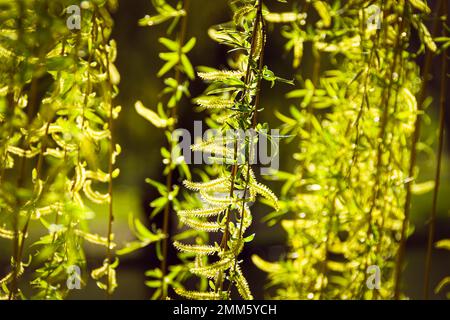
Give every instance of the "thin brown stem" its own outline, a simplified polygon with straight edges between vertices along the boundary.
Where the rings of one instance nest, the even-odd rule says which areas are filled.
[[[261,76],[263,67],[265,41],[264,20],[262,14],[262,10],[263,0],[258,0],[256,17],[255,17],[252,35],[250,50],[245,78],[245,85],[241,97],[241,101],[245,100],[249,89],[252,76],[252,65],[251,65],[255,58],[254,56],[256,52],[258,32],[261,32],[261,51],[258,58],[258,64],[257,85],[254,106],[252,109],[252,129],[256,128],[258,107],[260,102],[260,95],[259,95],[262,78]],[[250,152],[246,163],[247,167],[247,174],[244,188],[244,192],[242,202],[242,213],[239,234],[239,239],[242,239],[243,223],[245,212],[245,201],[248,190],[250,177],[250,162],[249,164]],[[229,225],[231,221],[231,208],[229,207],[226,214],[225,231],[221,243],[221,250],[226,252],[229,236]],[[238,170],[238,165],[236,161],[237,153],[237,141],[235,141],[235,163],[233,167],[231,177],[230,198],[233,198],[235,180]],[[220,271],[216,285],[216,291],[220,294],[222,293],[224,276],[222,271]],[[232,283],[230,283],[227,291],[230,292]],[[237,258],[234,265],[234,270],[237,266]]]
[[[383,95],[381,105],[384,108],[382,113],[380,130],[378,140],[380,141],[377,148],[377,152],[375,176],[374,175],[375,180],[374,184],[375,188],[371,201],[371,206],[368,213],[368,220],[367,239],[370,239],[374,235],[373,224],[374,224],[373,213],[377,205],[379,198],[381,189],[380,186],[380,177],[382,176],[381,172],[383,168],[383,162],[382,160],[386,145],[386,131],[388,127],[389,119],[390,100],[391,100],[394,81],[394,75],[397,71],[399,58],[401,63],[401,53],[403,48],[402,44],[402,36],[405,26],[405,21],[407,9],[406,3],[403,3],[403,7],[398,28],[392,63],[388,72],[389,82],[387,88],[383,91]],[[363,289],[367,278],[367,273],[366,271],[370,263],[369,259],[371,247],[370,246],[365,259]],[[383,17],[388,17],[388,8],[384,7],[383,13]],[[398,90],[396,90],[394,95],[398,96]],[[361,293],[364,294],[364,289]]]
[[[112,88],[111,87],[111,83],[110,62],[109,53],[107,49],[107,39],[105,35],[105,30],[103,25],[101,31],[103,49],[105,58],[105,63],[104,67],[106,72],[107,78],[106,91],[105,95],[106,103],[109,107],[108,128],[110,132],[108,162],[108,175],[109,173],[108,190],[109,200],[108,204],[107,249],[107,253],[106,257],[108,266],[107,270],[106,291],[108,300],[112,294],[110,275],[113,252],[112,251],[113,224],[114,220],[113,201],[113,181],[114,161],[115,145],[113,128],[114,122],[114,115],[113,117],[114,107],[111,95]]]
[[[421,117],[420,115],[424,107],[424,102],[427,96],[427,88],[433,55],[433,51],[426,49],[425,63],[424,65],[422,86],[419,94],[417,114],[415,124],[415,128],[411,145],[411,151],[410,156],[408,177],[413,178],[415,174],[415,170],[417,157],[417,145],[420,139],[421,125]],[[406,196],[404,206],[404,217],[402,225],[400,242],[395,269],[394,290],[394,299],[398,300],[400,298],[401,280],[402,270],[406,247],[407,231],[409,224],[412,194],[412,181],[408,181],[405,185],[406,191]],[[432,37],[436,36],[438,23],[435,19],[432,32]],[[438,0],[437,6],[439,12],[442,4],[442,0]]]
[[[166,299],[168,294],[167,289],[167,285],[164,280],[168,272],[168,251],[169,241],[171,237],[170,231],[171,219],[171,210],[172,204],[170,200],[168,200],[164,208],[163,217],[163,228],[162,232],[167,236],[162,241],[162,257],[161,266],[162,278],[163,280],[161,286],[162,291],[161,298],[162,300]],[[184,0],[184,7],[183,7],[185,14],[182,19],[178,40],[178,62],[176,67],[175,76],[176,83],[180,84],[182,76],[181,67],[181,61],[182,49],[186,39],[187,29],[188,15],[190,4],[190,0]],[[168,166],[168,173],[166,177],[166,189],[168,194],[172,193],[173,183],[173,161],[170,156]],[[174,106],[171,110],[171,118],[178,120],[177,106]],[[174,141],[170,141],[170,151],[172,155],[175,146]],[[169,128],[171,134],[175,129],[175,124]]]
[[[429,300],[430,282],[430,277],[432,266],[432,255],[437,213],[437,209],[440,181],[441,166],[443,150],[444,134],[446,111],[445,105],[446,101],[447,69],[447,50],[444,50],[441,57],[442,61],[441,69],[439,111],[440,109],[439,120],[439,131],[438,144],[437,159],[435,175],[435,185],[433,195],[432,209],[429,222],[428,237],[427,250],[425,263],[424,286],[424,299]],[[447,3],[445,0],[443,13],[447,20]],[[446,27],[445,24],[442,28],[442,37],[446,37]]]

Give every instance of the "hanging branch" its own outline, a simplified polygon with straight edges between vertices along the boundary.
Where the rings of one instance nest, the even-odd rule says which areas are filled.
[[[417,103],[418,107],[416,120],[414,126],[415,130],[412,138],[408,176],[411,180],[415,175],[416,164],[417,156],[417,147],[420,137],[422,119],[420,115],[423,110],[425,100],[427,96],[427,85],[428,83],[432,60],[434,53],[432,49],[427,46],[423,71],[423,79],[420,93],[419,94]],[[409,225],[412,193],[412,180],[405,183],[406,195],[404,206],[404,216],[401,231],[401,235],[399,248],[397,256],[395,271],[395,278],[394,299],[398,300],[400,297],[400,290],[402,270],[406,247],[407,231]],[[431,37],[437,34],[438,20],[434,21]],[[437,12],[439,12],[442,5],[442,0],[438,0],[437,5],[436,3]]]
[[[162,258],[161,263],[162,279],[165,280],[168,270],[168,245],[171,238],[170,225],[171,227],[172,201],[167,201],[167,202],[164,208],[163,219],[163,227],[162,232],[165,236],[162,242]],[[178,39],[178,52],[177,50],[178,60],[175,69],[175,80],[177,84],[181,84],[183,72],[182,71],[183,63],[182,61],[183,47],[186,41],[187,24],[190,4],[190,0],[183,0],[183,6],[184,14],[181,20],[181,24]],[[172,165],[173,159],[172,155],[169,159],[168,168],[168,172],[166,178],[166,189],[169,195],[173,190],[173,173],[174,169]],[[177,108],[179,106],[176,104],[171,108],[170,117],[174,120],[172,125],[168,127],[168,132],[172,135],[175,130],[175,125],[178,120]],[[165,282],[163,280],[162,284],[162,292],[161,299],[166,299],[167,293]],[[169,148],[170,154],[174,154],[176,141],[171,140]]]
[[[152,3],[158,14],[151,16],[147,15],[138,22],[142,26],[154,26],[172,20],[166,32],[166,37],[160,37],[159,42],[170,52],[162,52],[159,56],[165,63],[156,75],[161,78],[170,71],[174,72],[174,77],[167,77],[164,81],[166,86],[161,92],[161,96],[167,96],[167,101],[159,101],[157,113],[150,109],[145,107],[142,102],[136,101],[135,108],[138,114],[158,128],[163,129],[167,140],[168,148],[162,147],[161,152],[163,158],[165,181],[164,185],[151,179],[145,180],[159,191],[160,197],[152,201],[150,205],[154,208],[151,217],[163,211],[163,228],[155,233],[145,228],[138,219],[132,219],[131,228],[139,240],[128,244],[122,249],[117,254],[127,254],[156,242],[160,267],[149,271],[145,274],[157,280],[148,281],[147,285],[155,289],[152,299],[167,299],[169,286],[175,286],[177,281],[186,271],[178,266],[170,267],[168,263],[168,245],[171,238],[171,229],[172,211],[177,207],[184,206],[177,199],[179,187],[174,181],[174,172],[178,170],[181,176],[190,178],[191,174],[184,160],[181,156],[176,136],[178,117],[178,109],[183,98],[190,97],[189,88],[190,81],[195,79],[194,71],[187,55],[195,46],[197,40],[193,37],[187,41],[187,26],[190,4],[190,0],[179,1],[175,7],[162,0]],[[177,38],[172,40],[168,38],[176,26],[178,26]]]
[[[200,182],[185,181],[185,185],[188,189],[198,192],[204,203],[201,208],[192,210],[179,210],[178,214],[182,223],[195,230],[206,232],[222,232],[221,241],[212,245],[189,245],[177,242],[173,243],[180,251],[196,256],[190,268],[191,273],[209,281],[210,291],[189,291],[182,288],[176,288],[177,294],[188,299],[231,299],[232,288],[236,288],[241,297],[245,299],[253,299],[248,283],[242,272],[238,258],[244,247],[244,243],[250,241],[254,237],[244,238],[245,231],[250,227],[252,220],[251,212],[248,203],[254,200],[258,194],[267,199],[270,205],[278,210],[278,199],[270,189],[256,181],[250,162],[253,137],[242,137],[234,131],[258,130],[257,114],[260,102],[260,92],[262,78],[273,82],[278,79],[264,66],[263,53],[265,42],[265,28],[262,9],[264,4],[259,0],[251,4],[246,1],[231,2],[234,13],[234,21],[211,28],[208,33],[215,40],[231,47],[238,53],[233,64],[236,70],[218,70],[210,68],[198,74],[202,79],[212,83],[203,95],[195,100],[201,107],[210,109],[211,113],[210,119],[219,127],[218,132],[222,134],[232,130],[232,137],[223,138],[219,135],[192,146],[193,150],[215,154],[209,158],[221,160],[210,166],[212,172],[218,172],[218,178]],[[209,217],[215,217],[215,221],[205,220]],[[218,196],[217,193],[225,193],[227,196]]]
[[[396,37],[395,46],[393,50],[393,54],[392,63],[388,69],[389,82],[387,88],[383,88],[383,92],[381,104],[383,108],[379,136],[379,143],[377,149],[376,164],[376,168],[374,176],[374,186],[375,190],[372,197],[370,209],[368,215],[368,220],[367,238],[369,239],[374,235],[373,224],[374,226],[373,212],[375,209],[380,195],[381,183],[381,178],[383,163],[382,159],[386,145],[386,131],[388,127],[390,103],[394,82],[394,74],[402,74],[398,72],[399,64],[401,69],[402,62],[403,42],[402,38],[405,28],[407,9],[408,11],[406,2],[402,2],[402,10],[398,18],[399,22],[398,29],[396,32]],[[364,266],[364,273],[365,277],[363,283],[364,288],[367,278],[367,273],[366,271],[370,264],[370,246],[369,248],[369,252],[366,257],[366,262]],[[383,16],[388,17],[388,8],[384,7],[383,10]],[[388,27],[387,23],[383,23],[386,37]],[[398,99],[398,90],[395,90],[395,103]],[[384,212],[381,220],[384,221]],[[381,237],[377,240],[381,242]],[[394,113],[396,108],[394,104]]]
[[[424,280],[424,299],[429,300],[430,282],[430,278],[432,267],[432,254],[435,235],[435,229],[437,213],[438,195],[439,195],[442,155],[443,157],[444,134],[446,111],[447,70],[447,58],[447,49],[444,49],[441,53],[440,93],[439,102],[439,117],[438,140],[438,148],[436,156],[437,158],[435,176],[435,184],[434,188],[431,213],[429,222],[427,249],[426,254]],[[445,2],[439,6],[440,9],[438,14],[439,20],[442,14],[444,18],[442,29],[442,37],[447,37],[446,27],[447,27],[445,22],[448,18],[448,7],[447,2]],[[439,1],[438,5],[442,2],[443,1]]]
[[[283,34],[289,41],[285,48],[290,49],[291,41],[306,42],[317,38],[317,47],[323,54],[323,65],[317,87],[306,81],[303,87],[288,93],[287,98],[300,100],[300,106],[291,105],[289,117],[277,112],[277,117],[283,122],[282,131],[283,135],[294,135],[302,142],[294,157],[297,162],[295,169],[277,174],[279,180],[285,180],[281,213],[271,213],[265,220],[273,225],[281,220],[281,226],[287,232],[289,251],[286,257],[277,262],[267,262],[257,256],[253,256],[254,263],[269,275],[270,284],[276,288],[274,296],[278,299],[386,299],[392,296],[395,279],[395,262],[398,245],[396,238],[401,229],[405,190],[396,187],[403,184],[407,177],[409,166],[404,159],[409,155],[406,143],[413,135],[417,104],[416,98],[419,75],[414,54],[405,49],[412,28],[417,29],[426,46],[432,48],[434,44],[421,20],[431,11],[423,2],[398,1],[362,1],[343,4],[336,2],[329,6],[325,1],[316,1],[314,7],[323,21],[329,21],[328,29],[320,30],[318,24],[310,25],[296,12],[266,14],[275,23],[284,22]],[[303,111],[310,105],[319,111],[311,115]],[[382,287],[378,291],[376,276],[382,275]],[[379,30],[381,19],[391,22],[383,24],[383,31]],[[312,130],[305,130],[310,120]],[[298,18],[300,27],[293,24]],[[304,76],[300,69],[299,79]],[[421,11],[417,15],[413,10]]]

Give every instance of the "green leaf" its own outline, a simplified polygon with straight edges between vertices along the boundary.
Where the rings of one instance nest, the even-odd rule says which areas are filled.
[[[161,287],[162,281],[158,280],[150,280],[152,281],[147,281],[146,280],[145,285],[151,288],[157,288]]]
[[[427,14],[431,13],[431,9],[430,9],[425,1],[421,0],[408,0],[409,3],[414,7],[420,11]]]
[[[331,24],[331,17],[329,12],[328,5],[323,1],[313,1],[313,5],[316,10],[321,18],[323,22],[324,27],[329,27]]]
[[[193,67],[187,56],[184,54],[182,54],[181,57],[181,61],[187,76],[192,80],[196,79],[195,78],[195,72]]]
[[[138,114],[150,122],[156,127],[159,128],[164,128],[168,126],[171,122],[171,121],[162,118],[156,113],[150,109],[146,108],[142,103],[141,101],[137,101],[135,104],[135,109]]]
[[[163,184],[149,178],[148,178],[144,181],[147,183],[151,185],[157,189],[161,195],[167,195],[167,187]],[[170,157],[170,154],[169,155]]]
[[[448,250],[450,251],[450,239],[446,239],[438,241],[435,245],[436,248]]]
[[[167,38],[161,37],[160,39],[159,37],[159,42],[165,46],[168,49],[175,52],[177,51],[179,47],[178,43],[174,41]]]
[[[186,53],[185,54],[191,51],[195,46],[196,42],[196,38],[194,37],[193,37],[183,46],[182,51],[182,53]]]
[[[157,76],[157,77],[161,77],[171,70],[172,69],[177,65],[178,61],[177,59],[173,59],[168,61],[164,64],[162,68],[158,71]]]
[[[411,192],[416,195],[422,195],[427,193],[433,190],[435,185],[435,182],[433,181],[426,181],[428,182],[416,183],[418,184],[413,184],[411,188]]]
[[[193,300],[219,300],[221,296],[217,293],[211,292],[209,292],[187,291],[181,288],[175,288],[175,292],[179,295],[185,298]]]
[[[255,233],[253,233],[253,234],[245,238],[244,237],[244,242],[248,243],[253,241],[255,237]]]
[[[445,287],[448,285],[450,285],[450,277],[445,277],[444,279],[440,281],[435,290],[436,295],[437,294],[441,292],[444,288]]]

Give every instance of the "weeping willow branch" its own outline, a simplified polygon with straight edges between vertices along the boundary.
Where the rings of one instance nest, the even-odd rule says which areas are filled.
[[[187,41],[187,27],[190,5],[190,0],[179,1],[175,7],[163,0],[152,3],[157,13],[152,16],[148,15],[139,21],[140,26],[152,26],[164,23],[168,20],[173,20],[166,32],[167,37],[160,37],[159,42],[170,52],[160,52],[160,58],[165,62],[157,74],[158,77],[162,77],[173,70],[173,77],[167,77],[164,81],[166,87],[161,91],[161,96],[167,96],[167,100],[162,100],[158,103],[157,112],[145,107],[139,100],[135,105],[136,112],[158,128],[163,129],[167,140],[167,148],[163,147],[161,151],[163,157],[165,185],[150,179],[146,181],[158,190],[160,197],[152,201],[151,205],[154,209],[151,218],[162,211],[163,215],[162,229],[155,234],[147,229],[144,235],[142,232],[135,232],[140,241],[128,245],[128,248],[123,249],[120,254],[125,254],[153,243],[156,243],[160,268],[156,268],[147,272],[149,276],[157,279],[146,282],[150,287],[155,289],[152,299],[166,299],[169,295],[169,288],[176,285],[177,280],[187,271],[183,265],[169,266],[168,255],[168,245],[171,238],[172,210],[192,209],[190,203],[185,204],[177,199],[179,187],[174,180],[174,172],[178,171],[181,177],[191,178],[191,174],[180,152],[176,135],[178,118],[178,109],[183,98],[190,97],[189,87],[190,81],[195,79],[195,74],[187,54],[195,47],[196,39],[192,38]],[[177,38],[172,40],[168,38],[175,27],[178,27]],[[197,226],[197,221],[186,217],[186,221]],[[185,248],[182,244],[176,248]]]
[[[231,299],[234,287],[243,299],[253,299],[251,291],[239,265],[238,257],[244,247],[244,243],[252,240],[244,238],[244,234],[251,224],[252,219],[248,202],[253,201],[258,194],[266,198],[271,205],[278,209],[277,198],[269,188],[257,182],[250,164],[254,137],[242,137],[235,133],[231,137],[224,140],[218,135],[193,147],[206,153],[210,144],[218,149],[225,148],[225,154],[229,157],[209,167],[218,173],[219,177],[200,184],[186,181],[185,186],[199,192],[204,202],[202,208],[194,211],[197,217],[208,217],[213,212],[217,214],[217,223],[203,219],[186,223],[191,227],[208,232],[214,231],[209,227],[213,225],[215,231],[223,232],[220,242],[213,245],[219,249],[206,257],[184,245],[186,251],[196,256],[192,264],[191,272],[203,279],[210,279],[210,293],[180,289],[175,290],[180,296],[190,299],[201,299],[207,297],[217,299]],[[237,71],[208,69],[208,72],[202,72],[202,78],[212,83],[204,95],[195,100],[201,105],[205,101],[233,101],[233,104],[227,102],[220,108],[209,109],[211,121],[217,123],[221,134],[230,130],[249,130],[258,131],[257,112],[259,111],[261,83],[266,69],[264,65],[265,29],[262,0],[251,4],[246,1],[232,1],[231,6],[234,13],[233,21],[213,27],[209,31],[209,35],[215,40],[236,49],[235,62],[230,63]],[[216,191],[225,193],[225,197],[214,195]],[[177,212],[183,222],[184,210]]]
[[[414,127],[415,128],[411,144],[408,176],[411,180],[415,176],[415,172],[417,157],[417,145],[420,139],[421,127],[421,118],[420,114],[424,107],[424,103],[427,96],[427,87],[433,55],[433,50],[427,47],[426,52],[425,61],[423,71],[423,80],[421,90],[418,97],[418,113]],[[400,245],[397,256],[395,274],[395,280],[394,299],[398,300],[400,298],[401,290],[401,278],[404,258],[406,249],[407,231],[409,224],[411,206],[412,190],[412,180],[405,183],[406,195],[404,206],[404,215],[401,232]],[[438,24],[436,20],[433,25],[432,35],[436,35]],[[437,12],[440,12],[442,4],[442,0],[437,1]]]
[[[252,129],[255,130],[257,125],[257,110],[259,109],[260,101],[260,95],[263,69],[264,65],[264,53],[266,41],[266,29],[264,19],[262,12],[262,7],[263,1],[260,0],[258,5],[257,14],[257,19],[255,22],[252,38],[252,49],[255,45],[257,37],[257,32],[261,32],[261,42],[262,40],[260,55],[258,61],[257,83],[255,101],[252,118]],[[243,196],[241,206],[241,218],[238,239],[242,239],[243,235],[244,221],[246,212],[245,207],[247,196],[249,190],[251,175],[251,167],[250,160],[252,156],[251,152],[252,138],[247,143],[249,147],[246,156],[247,161],[246,164],[247,170]],[[239,269],[237,256],[236,255],[232,274],[236,274]],[[228,292],[231,290],[231,282],[230,285]],[[249,57],[250,61],[254,58],[253,57]],[[241,289],[241,293],[246,291]],[[238,290],[240,287],[237,283]],[[247,300],[250,296],[246,296]],[[250,51],[254,53],[254,50]]]
[[[119,77],[113,63],[116,55],[114,42],[107,42],[112,21],[107,9],[118,4],[113,0],[100,4],[84,3],[84,15],[89,18],[81,20],[81,32],[72,32],[61,20],[61,13],[51,9],[47,0],[26,1],[19,1],[5,4],[3,14],[15,23],[2,24],[1,29],[13,36],[4,38],[0,42],[2,53],[13,45],[14,49],[6,58],[2,71],[11,72],[6,101],[9,107],[6,126],[0,128],[2,143],[1,183],[0,192],[2,207],[2,234],[8,235],[11,228],[14,249],[11,265],[12,271],[0,279],[0,283],[7,284],[0,289],[0,296],[12,299],[26,298],[19,288],[19,278],[28,268],[35,267],[33,280],[29,282],[35,299],[64,299],[68,294],[67,273],[75,267],[82,269],[86,264],[82,246],[84,240],[113,249],[115,245],[112,241],[112,230],[107,237],[90,234],[87,229],[88,210],[85,200],[98,204],[104,204],[112,198],[112,190],[105,195],[95,190],[97,183],[110,183],[119,171],[110,169],[105,173],[100,168],[105,155],[104,142],[111,137],[111,119],[118,116],[119,109],[111,106],[112,97],[115,93]],[[100,287],[112,293],[115,282],[114,269],[118,263],[108,264],[103,273],[99,271],[93,272]],[[40,222],[33,231],[41,236],[32,244],[25,246],[32,220]],[[73,2],[69,0],[52,1],[59,8],[68,8]],[[24,30],[40,38],[40,46],[36,47],[33,37],[25,41]],[[118,153],[118,146],[109,154],[108,167]],[[22,261],[22,256],[28,253],[32,260],[28,263]],[[5,87],[3,72],[0,81],[0,89]],[[99,279],[106,276],[109,284],[104,285]],[[0,100],[5,101],[3,89],[0,93]],[[98,40],[98,33],[103,35],[102,44]],[[54,214],[53,224],[47,219]],[[85,283],[79,274],[80,286]]]
[[[432,206],[429,223],[427,249],[426,254],[424,280],[424,299],[429,300],[430,282],[430,278],[432,267],[432,255],[435,232],[438,199],[441,177],[441,165],[443,153],[445,120],[446,116],[446,98],[448,63],[447,49],[444,49],[441,53],[440,93],[439,102],[439,117],[438,140],[438,148],[436,156],[437,158],[435,176],[435,184],[433,194]],[[438,5],[440,9],[438,15],[440,19],[442,14],[445,18],[442,28],[442,38],[447,36],[446,28],[447,27],[445,22],[448,18],[448,6],[447,2],[438,1]]]
[[[424,2],[398,1],[363,1],[346,3],[315,1],[313,8],[321,19],[309,21],[295,12],[269,13],[271,22],[283,24],[282,34],[287,40],[286,49],[290,51],[294,43],[312,42],[321,53],[323,63],[316,86],[309,80],[304,80],[304,85],[288,94],[287,99],[299,99],[300,105],[290,105],[290,115],[276,113],[283,124],[281,133],[295,136],[300,146],[294,158],[297,162],[293,170],[277,173],[278,178],[285,181],[282,191],[281,213],[272,212],[265,220],[273,225],[279,222],[287,233],[289,250],[284,258],[277,262],[267,262],[254,255],[253,262],[269,275],[269,284],[274,287],[274,296],[278,299],[387,299],[393,297],[395,277],[395,263],[406,191],[397,187],[407,182],[409,149],[405,142],[412,138],[417,112],[416,96],[420,83],[418,68],[414,60],[417,55],[405,49],[413,27],[417,30],[424,44],[432,50],[435,45],[422,21],[430,11]],[[383,276],[383,283],[379,290],[371,286],[369,276],[374,269],[369,267],[376,267]],[[303,70],[298,70],[299,78],[304,78]],[[310,105],[313,112],[306,112]]]
[[[19,220],[20,210],[15,209],[14,213],[13,224],[14,231],[13,248],[13,270],[11,286],[8,298],[10,301],[14,298],[16,293],[18,289],[18,278],[20,266],[18,261],[19,257],[20,238],[19,229]],[[25,9],[24,4],[22,0],[18,0],[15,2],[18,7],[17,32],[18,37],[18,41],[22,40],[24,31],[23,28],[25,16]],[[17,186],[20,186],[22,182],[21,183],[23,173],[24,159],[21,159],[22,163],[20,166],[22,172],[19,173],[19,178],[17,182]],[[13,97],[11,101],[9,98],[9,102],[13,102],[13,114],[15,113],[15,109],[17,105]],[[23,81],[23,74],[24,73],[20,72],[20,80]],[[19,204],[16,199],[15,208],[19,208]]]
[[[163,226],[162,233],[167,236],[162,241],[162,257],[161,264],[162,278],[165,279],[168,269],[168,247],[171,236],[170,230],[171,220],[171,209],[172,201],[167,201],[167,202],[164,208],[163,219]],[[175,73],[175,80],[177,84],[181,83],[182,77],[182,50],[186,40],[187,24],[190,4],[190,0],[184,0],[183,5],[184,15],[181,19],[181,25],[178,38],[178,60]],[[168,193],[172,193],[173,175],[172,157],[169,157],[168,171],[166,179],[166,188]],[[177,104],[171,110],[171,118],[174,119],[174,123],[176,123],[178,118],[177,111]],[[162,292],[161,299],[166,299],[167,295],[166,285],[162,282]],[[175,149],[175,141],[170,141],[170,153],[173,154]],[[168,131],[172,134],[175,129],[175,124],[169,127]]]
[[[247,89],[250,85],[251,75],[252,70],[251,63],[253,61],[258,61],[257,80],[255,100],[251,117],[252,129],[255,129],[257,124],[257,111],[259,107],[260,99],[260,92],[262,76],[261,76],[264,64],[264,50],[266,38],[265,32],[264,19],[262,13],[262,8],[263,0],[258,1],[256,16],[253,27],[250,50],[249,61],[247,68],[245,79],[245,88],[241,97],[241,100],[245,99]],[[240,225],[238,236],[238,242],[241,238],[242,240],[245,215],[245,207],[251,175],[250,174],[251,166],[249,162],[251,158],[250,149],[251,149],[252,141],[248,141],[247,143],[249,147],[246,156],[246,177],[243,196],[242,197]],[[227,213],[226,226],[223,238],[221,242],[221,249],[226,251],[229,234],[230,213],[231,209],[230,206]],[[232,181],[230,189],[230,198],[233,198],[234,194],[234,184],[236,179],[236,175],[238,171],[238,165],[236,164],[232,170]],[[218,279],[220,279],[219,286],[216,285],[217,292],[222,295],[223,275],[219,274]],[[234,261],[233,273],[235,273],[237,268],[237,256],[235,256]],[[237,161],[237,140],[235,143],[234,156],[234,160]],[[259,51],[259,57],[253,57],[257,50],[256,46],[260,46]],[[227,291],[229,296],[232,283],[231,281]],[[262,41],[259,45],[258,41]]]
[[[396,39],[395,46],[393,50],[393,57],[392,62],[388,76],[390,77],[387,88],[383,90],[383,97],[381,103],[383,110],[381,121],[381,126],[379,136],[379,142],[377,150],[376,167],[374,178],[374,183],[375,191],[373,194],[372,204],[368,214],[368,223],[367,238],[369,239],[374,235],[373,224],[373,210],[375,209],[380,193],[380,178],[382,171],[383,164],[382,159],[386,142],[386,131],[389,120],[389,115],[390,103],[393,87],[395,74],[401,76],[401,72],[397,73],[399,66],[398,59],[400,59],[400,68],[402,59],[403,43],[406,15],[408,8],[407,2],[402,2],[402,11],[398,18],[399,20],[398,30],[396,32]],[[369,255],[367,255],[366,264],[364,269],[365,279],[364,283],[366,282],[367,274],[366,270],[370,264]],[[383,13],[384,17],[388,17],[388,8],[384,8]],[[383,23],[385,32],[385,36],[388,32],[386,23]],[[397,102],[398,90],[395,90],[395,97],[394,101]],[[381,219],[384,221],[384,211]],[[394,104],[394,113],[397,107]],[[378,241],[382,241],[379,238]]]
[[[111,278],[111,269],[109,266],[112,262],[112,253],[111,248],[113,232],[112,228],[113,228],[114,215],[113,208],[113,179],[112,179],[114,168],[114,157],[115,149],[113,129],[113,124],[114,116],[113,118],[114,108],[110,93],[112,91],[111,80],[111,71],[109,53],[106,49],[107,45],[104,28],[101,30],[102,36],[105,60],[105,65],[107,77],[105,96],[106,105],[109,106],[108,127],[110,132],[109,145],[108,168],[109,177],[108,188],[109,201],[108,206],[108,218],[107,241],[107,259],[108,263],[107,276],[107,283],[106,292],[109,297],[114,289],[110,287],[114,285],[110,280]]]

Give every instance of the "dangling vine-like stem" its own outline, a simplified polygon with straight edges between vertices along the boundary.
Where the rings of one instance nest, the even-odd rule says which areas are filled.
[[[256,52],[256,46],[260,44],[260,51],[258,59],[258,66],[257,81],[254,106],[253,107],[251,119],[252,129],[255,130],[257,123],[257,114],[260,101],[260,91],[262,76],[261,76],[264,64],[265,30],[264,21],[262,11],[263,0],[258,0],[256,15],[254,22],[249,56],[245,79],[244,90],[241,97],[241,101],[245,99],[248,88],[249,88],[252,74],[252,63],[255,59],[254,55]],[[246,158],[246,176],[243,196],[242,197],[242,201],[241,214],[238,239],[242,239],[245,214],[245,206],[250,180],[251,165],[250,165],[252,138],[249,139]],[[221,243],[221,249],[226,251],[229,234],[229,230],[231,206],[229,206],[227,212],[225,230]],[[230,189],[230,198],[233,198],[234,194],[234,187],[236,175],[238,171],[237,161],[232,170],[232,181]],[[216,289],[219,294],[222,294],[223,278],[222,270],[220,272],[218,284],[220,285]],[[237,150],[237,142],[235,142],[234,158],[236,162]],[[235,257],[233,272],[236,272],[237,264],[237,257]],[[227,292],[229,293],[232,286],[232,282],[230,282]],[[258,44],[258,32],[260,32],[260,39],[262,43]]]
[[[162,231],[165,237],[162,241],[162,255],[161,266],[162,278],[163,280],[161,284],[162,293],[161,298],[163,301],[168,295],[164,281],[168,271],[168,247],[171,236],[170,228],[171,222],[171,207],[172,201],[168,200],[164,208],[163,219],[163,227]],[[181,69],[182,63],[181,59],[183,46],[186,40],[187,26],[190,3],[190,0],[183,0],[183,9],[185,13],[181,19],[181,23],[178,40],[178,60],[175,72],[175,80],[177,84],[181,83],[182,74]],[[172,165],[173,157],[169,157],[168,172],[166,179],[166,187],[168,195],[172,192],[173,184],[173,173],[174,169]],[[172,126],[170,126],[169,131],[173,134],[178,117],[177,104],[171,110],[170,116],[174,121]],[[171,140],[170,143],[170,152],[172,155],[175,147],[175,141]]]
[[[430,70],[433,56],[433,52],[428,48],[426,50],[425,61],[423,71],[423,78],[422,86],[420,91],[417,105],[418,107],[416,120],[414,126],[414,131],[412,140],[408,175],[409,179],[414,179],[417,156],[417,145],[420,139],[421,127],[421,117],[420,115],[423,110],[425,100],[427,96],[427,85],[429,78]],[[406,190],[406,196],[404,206],[404,216],[401,231],[400,243],[395,266],[394,293],[394,299],[400,299],[401,281],[402,270],[406,247],[407,233],[410,215],[412,194],[412,181],[408,181],[405,186]],[[433,36],[437,33],[438,21],[435,20],[433,25],[432,36]],[[438,0],[436,5],[438,13],[442,5],[442,0]]]
[[[441,167],[443,151],[446,111],[446,103],[447,69],[448,64],[447,49],[444,49],[441,53],[440,97],[439,100],[439,118],[438,141],[438,146],[435,176],[435,184],[434,188],[431,213],[429,222],[427,247],[425,264],[424,283],[424,299],[429,300],[430,282],[430,277],[432,266],[432,254],[434,241],[437,212],[438,196],[439,195]],[[442,14],[444,15],[444,19],[447,19],[448,9],[448,5],[446,1],[444,1],[443,8],[439,14],[439,20]],[[442,37],[446,37],[447,34],[446,29],[445,20],[443,20],[444,24],[442,27]]]

